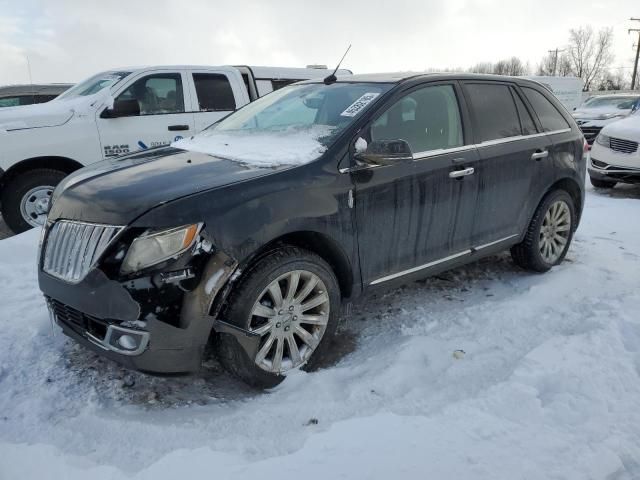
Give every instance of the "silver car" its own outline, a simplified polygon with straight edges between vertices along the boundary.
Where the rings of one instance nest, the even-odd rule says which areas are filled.
[[[605,95],[593,96],[586,100],[580,107],[573,111],[573,116],[583,133],[589,145],[592,145],[599,132],[604,126],[627,116],[636,111],[640,106],[640,95],[615,94],[617,95]]]
[[[0,108],[5,107],[11,107],[41,103],[47,102],[53,99],[71,87],[71,84],[30,84],[28,85],[13,85],[0,87]]]

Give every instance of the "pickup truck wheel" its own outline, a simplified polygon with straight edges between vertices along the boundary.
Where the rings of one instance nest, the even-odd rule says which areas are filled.
[[[309,365],[317,358],[324,356],[323,352],[329,345],[338,323],[340,304],[340,294],[337,280],[329,265],[320,257],[310,252],[294,247],[284,247],[273,252],[259,261],[246,275],[233,292],[224,313],[225,321],[259,334],[261,338],[256,358],[250,358],[232,335],[220,334],[216,349],[218,357],[225,368],[246,382],[259,388],[270,388],[280,383],[288,371]]]
[[[617,182],[613,181],[603,180],[594,178],[590,176],[590,181],[592,185],[596,188],[607,189],[613,188],[616,186]]]
[[[41,226],[46,220],[51,195],[56,186],[67,174],[59,170],[47,169],[36,169],[21,174],[12,179],[4,188],[2,192],[2,215],[9,228],[16,234],[23,232],[34,227]]]
[[[565,190],[555,190],[546,195],[536,210],[530,223],[523,241],[511,248],[511,254],[516,264],[527,270],[539,272],[545,272],[563,261],[571,242],[576,218],[574,204],[570,195]]]

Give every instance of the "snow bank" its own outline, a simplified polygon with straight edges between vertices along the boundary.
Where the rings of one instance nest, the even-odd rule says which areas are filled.
[[[189,138],[182,139],[172,143],[172,147],[226,158],[250,165],[261,167],[270,167],[284,165],[300,165],[314,160],[324,153],[326,148],[318,139],[331,134],[332,127],[317,125],[310,129],[288,129],[280,132],[258,133],[247,131],[224,131],[208,130]]]
[[[0,242],[0,419],[0,478],[133,479],[224,478],[386,479],[390,478],[531,479],[640,479],[640,275],[640,189],[622,187],[610,195],[588,192],[584,219],[566,262],[546,275],[534,275],[518,270],[505,254],[368,299],[343,327],[333,348],[337,356],[322,369],[311,373],[298,372],[268,394],[253,391],[225,374],[213,360],[202,374],[189,377],[153,377],[125,370],[77,346],[58,333],[53,336],[35,280],[36,231]],[[467,352],[461,360],[453,356],[455,349]]]

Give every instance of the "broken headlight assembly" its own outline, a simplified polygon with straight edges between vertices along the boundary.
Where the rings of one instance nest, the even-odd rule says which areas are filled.
[[[121,266],[121,273],[126,274],[136,272],[164,261],[181,254],[193,246],[203,224],[199,223],[161,231],[157,232],[148,232],[134,239],[128,250]]]

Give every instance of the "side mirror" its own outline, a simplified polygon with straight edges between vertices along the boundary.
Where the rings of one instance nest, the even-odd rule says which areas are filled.
[[[140,116],[140,107],[138,101],[135,99],[130,99],[128,100],[118,100],[114,101],[113,108],[105,109],[101,115],[102,118],[114,118],[132,116]]]
[[[365,164],[378,166],[383,165],[392,165],[400,162],[413,161],[413,155],[409,143],[403,139],[391,140],[386,140],[374,141],[368,144],[364,139],[358,138],[355,145],[356,151],[354,156],[356,160]]]

